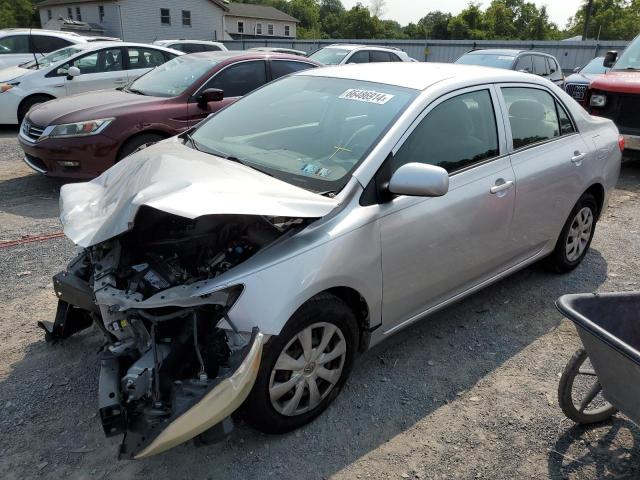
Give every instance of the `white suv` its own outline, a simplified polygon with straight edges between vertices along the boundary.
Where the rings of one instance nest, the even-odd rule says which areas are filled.
[[[369,45],[332,44],[317,51],[308,57],[326,65],[335,65],[359,63],[394,62],[415,62],[418,61],[410,57],[407,53],[400,49],[392,47]]]
[[[85,43],[92,41],[101,40],[100,38],[82,36],[76,33],[59,31],[35,29],[0,29],[0,68],[8,67],[18,65],[29,61],[34,60],[34,55],[40,57],[46,54],[74,44]]]

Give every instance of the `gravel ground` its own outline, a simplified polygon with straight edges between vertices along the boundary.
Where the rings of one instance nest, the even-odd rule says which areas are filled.
[[[596,428],[584,429],[565,419],[557,406],[556,393],[559,374],[579,342],[573,326],[556,311],[552,302],[563,293],[591,291],[621,291],[638,289],[640,262],[640,163],[625,163],[618,189],[598,228],[591,250],[579,268],[567,276],[552,275],[535,266],[518,273],[404,331],[361,357],[340,397],[321,417],[301,430],[282,436],[266,436],[239,424],[231,436],[216,446],[197,447],[189,443],[146,461],[116,461],[118,439],[105,439],[96,415],[97,353],[101,339],[92,332],[82,333],[57,346],[46,345],[35,321],[53,318],[55,304],[50,277],[64,266],[74,247],[63,238],[0,249],[0,300],[3,306],[0,326],[0,479],[44,478],[93,479],[164,478],[217,479],[311,478],[536,479],[636,479],[640,477],[640,430],[621,414]],[[1,140],[0,153],[0,241],[57,231],[57,196],[60,184],[32,173],[21,162],[16,142]]]

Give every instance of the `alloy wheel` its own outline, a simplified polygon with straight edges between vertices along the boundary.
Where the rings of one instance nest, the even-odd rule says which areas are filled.
[[[347,351],[347,345],[343,332],[334,324],[320,321],[305,328],[289,341],[280,354],[270,375],[269,388],[269,394],[272,405],[276,411],[285,416],[296,416],[310,411],[317,407],[322,401],[333,389],[340,379],[345,362]]]

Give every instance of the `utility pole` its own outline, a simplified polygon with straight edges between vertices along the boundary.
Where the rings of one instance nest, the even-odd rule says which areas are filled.
[[[593,4],[593,0],[588,0],[586,7],[584,25],[582,37],[582,41],[587,40],[589,28]]]

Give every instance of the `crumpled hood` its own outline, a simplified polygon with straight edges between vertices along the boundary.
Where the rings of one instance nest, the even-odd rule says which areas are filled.
[[[63,185],[60,197],[60,217],[66,235],[79,246],[88,247],[104,241],[131,229],[137,212],[142,205],[191,219],[212,214],[238,214],[314,218],[325,216],[338,205],[336,200],[294,186],[237,163],[194,150],[183,145],[180,139],[173,137],[129,156],[90,182]]]
[[[31,70],[25,69],[18,66],[10,66],[12,67],[0,68],[0,82],[6,82],[14,80],[28,73],[32,72]]]
[[[591,84],[591,89],[623,93],[640,93],[640,72],[632,71],[611,71],[606,74],[598,77],[593,80]]]

